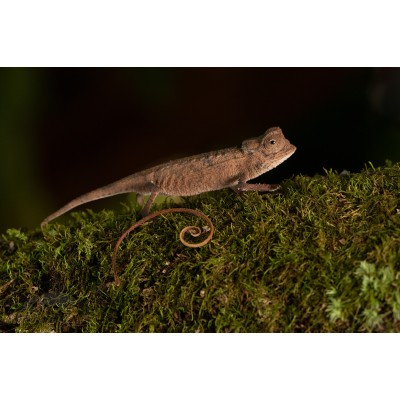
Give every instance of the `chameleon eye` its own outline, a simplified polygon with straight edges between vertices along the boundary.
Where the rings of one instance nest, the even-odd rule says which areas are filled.
[[[271,141],[270,139],[270,144],[273,145],[277,142],[276,141],[272,139]]]

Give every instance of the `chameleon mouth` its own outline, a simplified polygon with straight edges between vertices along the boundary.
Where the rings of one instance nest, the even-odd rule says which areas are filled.
[[[282,153],[277,153],[283,158],[280,158],[280,162],[282,162],[286,160],[292,155],[293,155],[296,150],[297,150],[296,146],[293,145],[289,143],[289,145],[290,147],[284,151],[280,152]]]
[[[289,143],[289,147],[284,149],[286,150],[275,153],[274,157],[276,158],[276,161],[270,164],[268,170],[270,170],[276,167],[293,155],[293,154],[297,149],[295,146]]]

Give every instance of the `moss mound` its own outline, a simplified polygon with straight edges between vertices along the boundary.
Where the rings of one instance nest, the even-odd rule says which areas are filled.
[[[176,214],[161,216],[130,234],[123,242],[118,254],[119,271],[122,283],[118,288],[114,283],[110,257],[118,237],[140,216],[137,204],[125,205],[122,211],[76,212],[67,215],[65,225],[57,221],[47,226],[44,232],[10,229],[0,238],[0,330],[7,332],[312,332],[399,332],[400,328],[400,164],[389,164],[375,169],[372,165],[357,174],[328,172],[323,176],[297,176],[282,183],[282,192],[275,194],[246,193],[239,196],[227,190],[186,198],[183,206],[200,210],[210,217],[217,229],[209,245],[195,249],[184,247],[177,238],[183,226],[203,223],[194,217]],[[158,204],[158,209],[165,208],[167,204]]]

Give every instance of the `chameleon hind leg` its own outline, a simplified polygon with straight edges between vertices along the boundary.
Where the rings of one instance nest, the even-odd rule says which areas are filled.
[[[142,217],[144,217],[148,215],[152,204],[159,193],[157,192],[152,192],[149,197],[141,212]],[[139,196],[138,199],[139,205],[141,201],[142,205],[143,203],[143,196],[141,195],[137,195]]]

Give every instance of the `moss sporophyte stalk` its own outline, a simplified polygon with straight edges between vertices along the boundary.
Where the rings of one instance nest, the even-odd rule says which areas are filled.
[[[71,213],[67,218],[45,226],[44,234],[39,230],[10,229],[0,236],[0,330],[6,332],[312,332],[399,332],[400,325],[400,164],[388,164],[382,167],[367,167],[359,173],[340,174],[331,170],[313,177],[299,175],[281,183],[282,191],[268,194],[249,192],[238,196],[231,191],[225,190],[184,198],[184,207],[199,210],[209,217],[215,227],[213,238],[206,246],[190,249],[179,242],[179,232],[184,226],[202,224],[198,217],[187,214],[170,214],[160,216],[126,236],[118,251],[118,269],[121,280],[121,286],[115,286],[111,263],[112,253],[119,236],[140,218],[140,208],[136,203],[126,204],[122,210],[105,210],[96,214],[89,210]],[[171,200],[167,199],[155,207],[160,210],[170,206]]]

